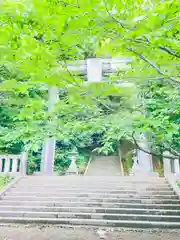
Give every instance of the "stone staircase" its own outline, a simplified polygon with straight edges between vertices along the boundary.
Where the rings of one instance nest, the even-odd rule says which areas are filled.
[[[117,176],[113,177],[83,176],[71,176],[61,177],[55,176],[51,177],[39,176],[26,176],[21,179],[0,198],[0,223],[34,223],[68,225],[80,225],[102,227],[157,228],[180,228],[180,201],[168,184],[164,178],[145,176],[140,178],[136,176],[126,177]]]
[[[120,168],[120,161],[118,156],[93,156],[93,157],[89,166],[88,170],[86,174],[88,176],[119,176],[121,175]]]

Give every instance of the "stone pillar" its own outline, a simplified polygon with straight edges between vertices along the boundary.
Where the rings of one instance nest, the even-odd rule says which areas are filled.
[[[59,98],[59,92],[58,88],[54,87],[50,87],[52,88],[49,88],[48,93],[49,109],[48,107],[49,112],[52,112],[53,109],[55,104],[58,102]]]
[[[50,138],[46,140],[45,141],[43,148],[41,164],[41,174],[49,176],[53,175],[54,160],[55,154],[55,150],[56,140],[52,138]]]
[[[54,159],[55,154],[55,150],[56,140],[53,138],[48,138],[50,139],[46,139],[44,144],[43,149],[41,163],[41,174],[46,175],[53,175]],[[48,90],[49,96],[49,112],[52,112],[53,109],[55,104],[56,104],[59,98],[59,96],[58,89],[54,87],[53,88],[49,88],[49,92]]]
[[[27,167],[28,157],[28,153],[26,152],[22,152],[21,157],[20,167],[20,171],[21,175],[26,175],[27,171]]]
[[[178,174],[179,176],[180,172],[180,166],[179,159],[175,159],[174,162],[175,175],[176,174]]]
[[[138,160],[139,168],[141,168],[142,172],[147,173],[152,173],[153,171],[152,158],[151,154],[149,154],[139,149],[137,151],[137,156]],[[147,141],[144,135],[145,134],[141,134],[140,140],[138,142],[138,146],[139,144],[140,148],[146,151],[149,151],[149,149]]]
[[[171,155],[170,154],[169,152],[164,152],[164,156],[166,157],[163,157],[164,172],[164,176],[172,174],[171,163],[171,159],[167,157]]]
[[[102,78],[102,60],[99,58],[90,58],[86,60],[87,66],[87,72],[88,82],[100,82]]]

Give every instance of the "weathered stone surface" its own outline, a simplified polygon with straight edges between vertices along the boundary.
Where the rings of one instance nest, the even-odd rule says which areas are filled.
[[[86,176],[119,176],[121,175],[120,168],[120,162],[118,156],[94,156],[92,160],[88,170],[87,171]]]
[[[103,176],[69,176],[65,177],[55,176],[40,176],[24,177],[8,192],[3,196],[0,202],[0,223],[26,223],[47,224],[97,226],[106,227],[123,227],[146,228],[180,228],[180,200],[170,187],[165,179],[154,176],[147,175],[142,178],[138,176],[125,177],[117,176],[113,177]]]
[[[54,226],[29,226],[15,225],[13,226],[1,226],[0,229],[1,229],[0,234],[0,239],[7,240],[32,240],[36,239],[41,240],[57,240],[61,239],[66,240],[99,240],[100,236],[97,231],[100,229],[73,228],[72,227],[66,228],[62,228]],[[173,231],[169,231],[165,230],[161,231],[159,229],[155,231],[149,230],[140,231],[136,230],[135,231],[122,229],[120,230],[114,230],[114,232],[111,228],[104,230],[106,233],[105,235],[107,240],[136,240],[134,239],[143,240],[180,240],[180,230]]]

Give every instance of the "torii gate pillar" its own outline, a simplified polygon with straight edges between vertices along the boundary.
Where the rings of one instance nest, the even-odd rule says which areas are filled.
[[[49,175],[49,176],[53,175],[54,162],[55,152],[55,148],[56,142],[55,138],[48,138],[50,139],[46,139],[44,143],[43,148],[41,163],[41,170],[40,170],[42,175]],[[100,82],[102,77],[102,60],[99,58],[91,58],[86,60],[87,62],[87,72],[88,82]],[[54,106],[57,102],[59,98],[58,89],[53,87],[54,88],[49,88],[48,92],[49,94],[49,112],[51,112],[52,111]]]
[[[100,82],[102,78],[102,59],[98,58],[90,58],[86,60],[87,64],[87,72],[88,82]]]
[[[42,175],[49,175],[49,176],[53,175],[54,162],[55,152],[55,148],[56,142],[55,138],[49,138],[45,140],[43,147],[43,149],[41,161],[41,168],[40,170]],[[51,112],[52,111],[54,106],[57,102],[59,98],[59,92],[57,88],[53,87],[51,89],[50,87],[48,91],[49,99],[49,112]]]

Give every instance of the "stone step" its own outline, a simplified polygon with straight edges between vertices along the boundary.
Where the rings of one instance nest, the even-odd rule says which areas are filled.
[[[107,190],[102,191],[102,189],[101,189],[98,191],[94,191],[92,190],[88,192],[87,191],[71,191],[73,190],[65,191],[61,189],[60,189],[57,191],[52,191],[50,192],[44,189],[40,191],[18,191],[12,190],[8,192],[6,192],[6,196],[10,195],[13,196],[20,196],[18,195],[24,196],[28,195],[39,196],[63,196],[71,195],[80,196],[103,195],[101,196],[122,196],[126,195],[131,196],[147,196],[151,195],[159,197],[160,195],[161,197],[168,196],[166,197],[170,198],[170,196],[176,196],[177,199],[177,197],[173,191],[154,191],[136,190],[137,191],[131,190],[127,190],[121,191],[123,190],[118,191],[112,190],[107,191]]]
[[[69,225],[91,226],[100,227],[123,227],[140,228],[160,228],[179,229],[180,227],[180,222],[176,222],[152,221],[142,221],[122,220],[114,220],[94,219],[77,219],[67,218],[69,219],[61,218],[29,218],[21,217],[23,218],[17,217],[0,217],[0,222],[3,223],[19,223],[28,224],[32,223],[41,224],[48,224]]]
[[[81,181],[74,179],[69,180],[63,179],[65,180],[53,179],[49,179],[47,178],[46,180],[40,179],[23,179],[19,182],[21,182],[24,184],[30,184],[34,183],[35,184],[39,183],[50,184],[61,184],[63,183],[70,184],[74,183],[79,184],[92,184],[96,183],[101,184],[117,184],[130,183],[139,184],[146,183],[144,184],[153,183],[166,183],[168,182],[164,179],[143,179],[143,180],[139,178],[140,179],[119,179],[111,181],[105,180],[105,178],[101,180],[95,179],[97,180],[85,180],[81,179]]]
[[[103,187],[95,186],[88,186],[88,190],[95,192],[99,192],[110,191],[117,192],[126,191],[124,192],[131,191],[138,191],[136,190],[148,191],[167,192],[173,192],[173,189],[167,186],[158,188],[159,187],[148,187],[146,186],[138,187],[124,186],[126,187],[120,186],[116,186],[112,188],[110,185],[110,187],[102,186]],[[73,191],[79,192],[87,190],[87,186],[69,186],[65,187],[64,186],[60,187],[50,188],[48,190],[49,193],[53,192],[62,191],[70,191],[75,192]],[[15,185],[12,189],[12,191],[16,191],[27,192],[25,191],[32,192],[36,191],[41,192],[42,190],[42,192],[46,191],[47,193],[47,189],[46,186],[36,187],[37,186],[31,187],[26,187],[28,186],[20,187],[19,187]]]
[[[37,183],[31,184],[26,184],[18,183],[15,187],[19,189],[36,189],[38,190],[40,188],[52,189],[52,188],[56,189],[67,188],[73,188],[77,189],[78,186],[81,186],[81,188],[86,189],[93,188],[94,186],[98,186],[99,189],[104,188],[111,188],[111,189],[123,187],[124,188],[151,188],[155,187],[156,188],[160,188],[169,187],[168,184],[136,184],[132,183],[126,184],[107,184],[101,185],[96,183],[86,184],[74,184],[76,183],[70,184],[41,184]]]
[[[5,194],[5,196],[15,198],[13,197],[22,198],[27,198],[29,197],[33,199],[34,198],[41,197],[43,198],[48,197],[56,199],[64,197],[67,198],[92,198],[97,199],[101,198],[106,199],[106,198],[119,199],[127,199],[125,198],[134,199],[159,199],[166,200],[170,199],[171,200],[175,199],[180,200],[178,196],[174,193],[173,192],[168,194],[161,194],[149,192],[150,193],[146,192],[138,191],[140,192],[132,193],[117,193],[97,192],[58,192],[50,194],[49,193],[35,192],[31,193],[27,192],[27,194],[19,194],[19,195],[11,193],[11,192]]]
[[[145,176],[143,177],[116,177],[92,177],[70,176],[61,177],[57,176],[53,177],[25,177],[19,181],[16,185],[7,192],[0,199],[0,222],[6,223],[43,223],[65,225],[81,225],[94,226],[127,227],[172,228],[176,228],[180,227],[180,200],[164,178]]]
[[[14,217],[18,217],[23,218],[21,217],[40,218],[66,218],[85,219],[97,219],[116,220],[128,220],[147,221],[166,221],[179,222],[180,224],[180,216],[174,215],[154,215],[146,214],[148,215],[138,214],[119,214],[99,213],[86,213],[60,212],[44,212],[18,211],[0,211],[0,216],[3,217],[10,217],[8,216]]]
[[[71,196],[65,197],[66,196],[60,197],[51,197],[49,196],[45,197],[37,196],[39,197],[33,196],[4,196],[0,198],[3,200],[7,200],[20,201],[18,202],[25,201],[49,201],[54,202],[63,201],[75,201],[77,202],[81,200],[81,201],[86,202],[100,202],[98,203],[104,202],[121,203],[119,202],[130,203],[171,203],[178,204],[180,203],[180,199],[174,199],[178,197],[176,196],[172,198],[160,199],[153,198],[148,196],[147,198],[143,197],[139,198],[135,197],[117,198],[107,197],[106,196],[102,198],[102,197],[78,197],[69,197]]]
[[[118,200],[121,199],[140,199],[145,200],[143,199],[148,199],[155,200],[153,199],[166,200],[180,200],[178,196],[173,194],[171,195],[152,195],[151,193],[147,194],[146,192],[144,196],[141,192],[134,194],[120,194],[100,193],[70,193],[72,192],[66,193],[61,193],[53,195],[54,194],[50,195],[49,193],[45,193],[44,195],[41,193],[36,192],[33,194],[28,193],[28,195],[15,195],[7,193],[1,198],[6,199],[11,199],[9,198],[16,200],[26,200],[24,199],[33,200],[39,198],[42,200],[46,199],[47,198],[57,200],[63,198],[69,199],[73,198],[77,198],[86,199],[86,198],[93,199],[102,199],[102,201],[106,199]]]
[[[146,180],[140,181],[142,180],[122,181],[117,181],[111,182],[105,181],[101,182],[95,181],[89,181],[87,182],[82,180],[82,182],[76,181],[55,181],[37,181],[23,181],[23,180],[18,183],[19,186],[25,185],[32,186],[36,185],[41,186],[41,185],[56,186],[77,186],[92,186],[96,184],[97,185],[98,183],[98,186],[117,186],[132,185],[136,186],[137,184],[138,186],[145,185],[151,186],[154,185],[166,185],[167,187],[168,183],[165,180],[161,181],[150,181]]]
[[[49,194],[49,192],[9,192],[5,193],[5,196],[17,197],[21,196],[24,197],[28,196],[33,197],[56,197],[54,198],[61,197],[85,197],[98,197],[105,198],[103,197],[122,198],[143,198],[147,199],[148,198],[152,199],[156,198],[165,199],[178,199],[178,196],[173,193],[163,194],[156,192],[141,192],[143,191],[133,192],[115,193],[101,192],[59,192],[61,191],[58,192]]]
[[[23,179],[26,180],[35,180],[40,179],[47,180],[60,179],[71,180],[73,179],[81,181],[83,179],[87,181],[87,180],[91,181],[91,179],[94,180],[101,179],[99,180],[104,180],[104,179],[109,181],[122,179],[140,179],[145,176],[146,176],[147,179],[165,179],[164,177],[160,177],[155,175],[145,174],[140,174],[142,175],[130,176],[105,176],[107,177],[101,176],[80,176],[82,175],[74,176],[75,175],[69,176],[24,176]]]
[[[138,184],[142,185],[145,184],[150,185],[157,184],[168,184],[166,180],[165,179],[161,180],[152,181],[151,179],[145,179],[141,181],[140,179],[138,180],[125,180],[109,181],[88,181],[83,181],[83,179],[80,181],[73,180],[69,181],[68,181],[64,179],[64,181],[51,181],[45,180],[47,181],[38,180],[38,178],[35,182],[35,180],[30,180],[26,181],[22,179],[19,183],[20,186],[20,184],[37,185],[35,184],[40,185],[44,184],[51,185],[55,185],[53,184],[60,185],[81,185],[83,186],[88,185],[92,185],[97,184],[101,186],[104,185],[109,185],[114,186],[119,185],[123,186],[125,184],[131,184],[135,185]]]
[[[62,212],[84,213],[103,213],[122,214],[147,214],[154,215],[152,214],[159,215],[176,215],[180,216],[180,210],[164,209],[158,209],[138,208],[112,208],[84,207],[57,207],[37,206],[30,205],[26,206],[15,206],[11,205],[9,206],[0,206],[0,212],[3,211],[10,211],[36,212]]]
[[[179,203],[172,202],[174,203],[151,203],[153,202],[147,203],[148,202],[141,203],[143,202],[135,203],[127,203],[119,201],[118,203],[107,202],[87,201],[88,202],[80,201],[66,201],[68,200],[60,201],[34,201],[22,201],[6,200],[2,200],[1,202],[1,206],[29,206],[30,204],[35,207],[80,207],[107,208],[133,208],[155,209],[168,209],[175,210],[180,209],[180,200]]]
[[[54,176],[50,177],[46,176],[45,177],[41,176],[36,176],[24,177],[21,181],[25,182],[32,181],[36,182],[39,181],[43,182],[44,181],[48,183],[49,182],[80,182],[78,183],[86,182],[86,183],[90,182],[94,182],[98,183],[103,182],[112,182],[110,183],[127,181],[129,182],[138,181],[143,181],[148,182],[146,181],[159,182],[163,182],[167,180],[164,178],[148,176],[143,175],[141,176],[123,176],[125,177],[119,176],[114,176],[116,177],[108,176],[88,176],[90,177],[84,176]]]

